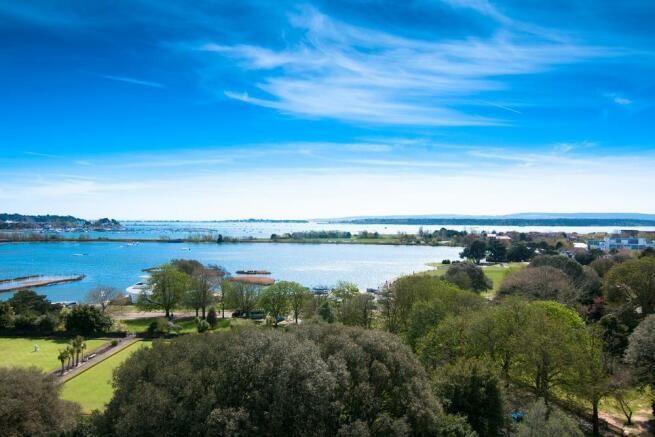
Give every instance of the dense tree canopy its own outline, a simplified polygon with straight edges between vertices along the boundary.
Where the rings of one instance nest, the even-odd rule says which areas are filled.
[[[651,314],[643,320],[629,337],[629,344],[625,355],[626,361],[634,367],[637,378],[643,383],[650,385],[655,391],[655,314]]]
[[[108,331],[112,324],[112,318],[105,314],[99,309],[90,305],[77,305],[66,314],[65,319],[66,330],[70,332],[88,335],[96,334]]]
[[[444,275],[444,279],[456,285],[463,290],[470,290],[480,292],[491,289],[493,285],[491,280],[485,275],[483,270],[479,266],[466,262],[461,263],[456,263],[451,265]]]
[[[509,273],[501,285],[499,292],[503,295],[517,295],[525,297],[532,300],[555,300],[561,302],[570,303],[574,301],[576,297],[576,291],[568,276],[560,270],[550,266],[542,266],[538,267],[531,267]]]
[[[642,258],[629,260],[615,266],[605,275],[604,282],[604,287],[608,300],[615,303],[630,303],[637,307],[641,307],[641,314],[646,315],[653,313],[655,310],[655,257],[646,257]]]
[[[38,369],[0,368],[0,434],[9,437],[32,437],[49,436],[72,429],[75,425],[76,417],[79,413],[79,405],[65,401],[59,399],[59,392],[62,387],[51,378],[47,378]]]
[[[444,429],[454,423],[445,418],[431,390],[426,374],[409,349],[394,336],[378,331],[370,331],[336,325],[309,324],[286,331],[277,330],[242,329],[223,334],[182,338],[166,343],[157,341],[151,349],[138,350],[115,374],[115,394],[106,411],[101,428],[106,435],[171,435],[234,435],[251,436],[286,435],[293,436],[316,435],[444,435]]]
[[[153,272],[150,279],[150,283],[152,287],[152,292],[150,295],[143,293],[139,299],[139,305],[146,308],[160,308],[165,311],[166,317],[170,317],[172,311],[182,303],[186,292],[189,288],[190,284],[190,276],[172,264],[167,264],[162,266],[159,270]]]

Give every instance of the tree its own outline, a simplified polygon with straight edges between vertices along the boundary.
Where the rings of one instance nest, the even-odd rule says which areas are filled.
[[[262,308],[273,317],[275,326],[277,327],[279,318],[284,318],[288,315],[290,308],[290,288],[294,286],[286,281],[281,281],[265,288],[262,292],[259,298],[259,303]]]
[[[423,436],[445,435],[442,426],[453,426],[452,419],[446,420],[432,391],[426,374],[409,349],[395,336],[383,332],[325,324],[302,324],[286,330],[241,329],[210,336],[184,336],[165,343],[155,342],[152,348],[138,350],[116,371],[114,379],[115,394],[105,411],[101,426],[107,435],[242,435],[246,436],[301,435],[407,435]]]
[[[88,305],[77,305],[65,314],[65,326],[67,331],[87,335],[91,335],[105,332],[109,330],[113,323],[111,317],[95,307]]]
[[[121,295],[120,291],[113,287],[105,286],[100,286],[93,289],[88,292],[85,299],[86,303],[94,305],[99,305],[101,308],[103,313],[105,312],[108,305],[115,299]]]
[[[560,270],[567,275],[573,284],[577,285],[577,282],[581,277],[583,273],[583,266],[574,260],[562,255],[539,255],[534,257],[530,263],[530,267],[541,267],[548,266]]]
[[[534,256],[535,252],[534,248],[529,247],[523,243],[515,243],[510,246],[507,252],[507,261],[512,262],[522,262],[530,260]]]
[[[395,333],[405,332],[409,321],[410,312],[415,304],[422,301],[429,301],[433,298],[438,297],[441,293],[456,290],[457,288],[445,281],[437,277],[425,275],[407,275],[399,278],[383,287],[380,301],[381,313],[385,327],[389,331]]]
[[[338,311],[338,320],[345,325],[353,326],[357,326],[365,328],[371,328],[373,317],[373,312],[375,308],[375,304],[374,297],[369,294],[359,293],[342,301]]]
[[[641,314],[645,316],[655,311],[655,257],[643,257],[645,258],[629,260],[615,266],[605,275],[604,282],[604,290],[609,301],[615,303],[631,303],[637,307],[641,308]]]
[[[655,314],[651,314],[643,320],[629,337],[629,345],[626,351],[625,356],[626,361],[631,365],[634,370],[633,374],[637,382],[650,386],[651,390],[655,391]],[[652,405],[653,412],[655,415],[655,400]]]
[[[0,330],[11,329],[14,327],[15,321],[15,314],[13,309],[10,303],[6,301],[2,301],[0,304]]]
[[[488,254],[486,258],[488,262],[492,262],[501,263],[507,261],[507,248],[504,243],[497,239],[493,237],[488,243]]]
[[[593,262],[591,262],[590,266],[601,278],[613,267],[617,264],[614,258],[610,256],[597,257]]]
[[[608,365],[605,359],[604,346],[601,327],[594,325],[586,326],[587,335],[583,336],[583,341],[579,344],[577,358],[575,365],[577,376],[574,380],[572,390],[582,398],[588,401],[592,407],[592,433],[595,437],[599,435],[599,406],[601,399],[609,395],[612,389],[609,373]]]
[[[295,323],[298,324],[298,319],[304,308],[307,301],[311,296],[307,288],[298,283],[289,281],[282,281],[275,284],[285,289],[289,302],[289,307],[293,316]]]
[[[28,289],[22,289],[15,292],[8,300],[9,303],[12,307],[16,315],[41,315],[53,310],[54,308],[53,304],[47,299],[45,295],[40,295],[33,291]]]
[[[60,349],[58,352],[58,359],[61,363],[61,375],[63,375],[65,370],[64,365],[69,356],[68,351],[67,349]]]
[[[251,312],[256,308],[261,291],[261,287],[255,285],[240,283],[242,282],[232,282],[228,284],[224,283],[223,286],[223,291],[225,294],[225,301],[227,306],[241,312]]]
[[[492,281],[486,276],[480,267],[471,263],[465,262],[451,265],[444,275],[444,279],[456,285],[463,290],[470,290],[480,292],[488,290],[493,287]]]
[[[357,285],[351,282],[343,281],[338,281],[336,285],[332,289],[330,293],[331,295],[336,301],[338,303],[345,300],[350,298],[360,293],[359,288]]]
[[[473,261],[475,264],[479,264],[482,259],[486,257],[487,246],[486,241],[478,239],[473,241],[460,253],[460,257]]]
[[[71,430],[75,427],[76,419],[79,414],[79,405],[72,402],[64,401],[59,398],[59,393],[62,387],[52,377],[46,377],[38,369],[6,368],[0,367],[0,429],[3,435],[19,437],[43,437]]]
[[[576,422],[559,410],[549,406],[542,400],[538,400],[529,410],[526,416],[520,424],[516,435],[519,437],[583,437],[584,435],[579,428]]]
[[[214,291],[220,288],[225,272],[220,268],[216,266],[210,266],[206,267],[194,260],[185,260],[185,264],[182,264],[183,268],[177,267],[180,270],[188,274],[190,278],[189,289],[185,295],[185,303],[195,309],[197,318],[200,314],[203,319],[206,317],[206,310],[215,300]],[[184,260],[176,260],[179,262]]]
[[[539,267],[531,267],[511,272],[506,277],[502,283],[499,292],[502,295],[518,295],[533,300],[555,300],[562,303],[571,304],[576,300],[576,289],[572,284],[568,276],[560,270],[549,266],[543,266]]]
[[[481,436],[496,436],[500,434],[504,424],[504,402],[499,378],[490,367],[488,363],[474,359],[461,359],[456,362],[441,367],[433,374],[433,386],[436,394],[442,400],[444,409],[447,413],[460,415],[464,416],[473,429]]]
[[[485,300],[477,294],[472,292],[459,290],[454,287],[444,287],[436,294],[427,300],[422,300],[415,303],[412,307],[408,317],[404,337],[410,346],[415,350],[420,340],[427,335],[431,328],[439,323],[450,315],[458,315],[479,308],[484,304]]]
[[[139,298],[139,306],[146,308],[162,308],[165,312],[165,317],[170,319],[172,311],[183,301],[185,293],[188,290],[190,279],[188,275],[171,264],[163,265],[159,270],[153,272],[150,279],[150,283],[152,287],[152,294],[143,293]]]
[[[317,310],[317,315],[324,321],[328,323],[332,323],[336,320],[333,312],[331,303],[327,300],[324,300],[319,306]]]

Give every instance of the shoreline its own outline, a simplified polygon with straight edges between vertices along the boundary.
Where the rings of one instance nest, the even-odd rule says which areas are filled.
[[[191,239],[128,239],[106,238],[85,239],[69,238],[44,239],[40,240],[0,240],[0,244],[18,244],[41,243],[138,243],[172,243],[177,244],[181,243],[192,244],[213,244],[217,245],[226,244],[241,244],[248,243],[271,244],[275,243],[284,244],[338,244],[361,245],[386,245],[409,246],[444,247],[456,247],[456,244],[421,244],[401,242],[397,237],[391,235],[387,235],[377,241],[370,239],[366,239],[366,241],[359,241],[355,239],[277,239],[263,238],[241,239],[232,239],[220,242],[214,241],[202,241]]]

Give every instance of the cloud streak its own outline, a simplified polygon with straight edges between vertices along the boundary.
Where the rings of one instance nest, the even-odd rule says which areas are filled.
[[[102,78],[110,80],[132,84],[144,86],[154,88],[165,88],[165,85],[157,82],[142,80],[124,76],[104,75],[100,75]]]
[[[507,124],[505,119],[488,115],[490,106],[519,115],[520,111],[503,104],[473,97],[508,89],[505,77],[539,73],[557,66],[612,55],[613,51],[607,48],[572,43],[554,32],[513,31],[514,26],[506,26],[488,38],[469,38],[458,40],[428,40],[403,37],[369,28],[355,26],[332,18],[311,7],[303,7],[298,13],[290,15],[290,24],[302,37],[285,48],[276,49],[246,44],[229,45],[209,43],[197,47],[197,51],[220,56],[218,63],[230,58],[243,70],[257,73],[256,85],[246,90],[224,89],[223,94],[231,99],[299,116],[381,124],[431,126],[470,126]],[[457,5],[474,9],[503,23],[512,21],[485,1],[458,1]]]

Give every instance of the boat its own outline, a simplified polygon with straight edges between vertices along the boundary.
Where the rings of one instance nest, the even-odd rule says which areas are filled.
[[[148,282],[140,281],[126,288],[126,295],[130,298],[131,302],[136,303],[139,297],[143,294],[148,295],[152,293],[152,289]]]

